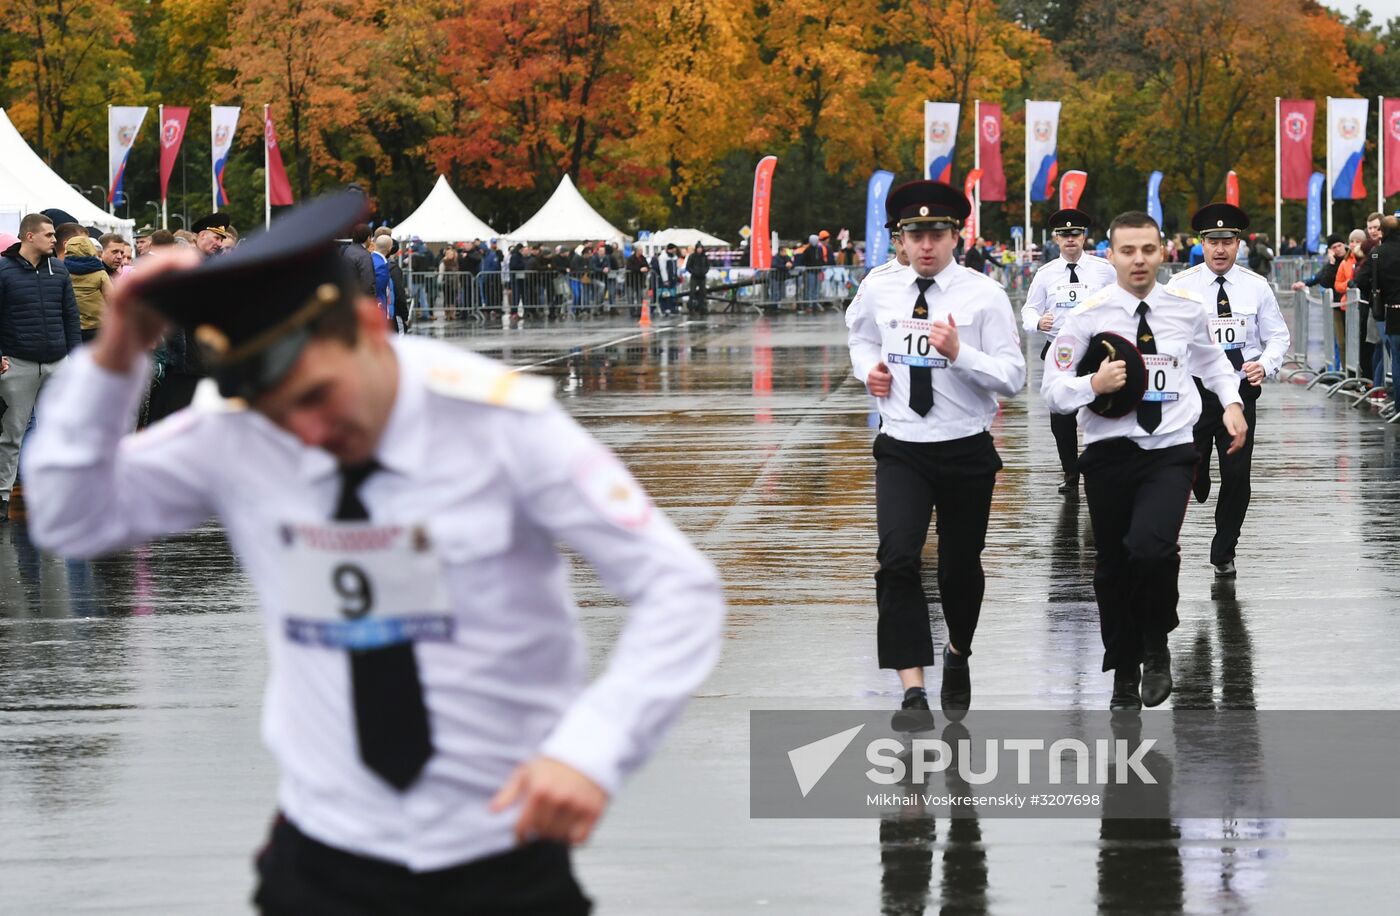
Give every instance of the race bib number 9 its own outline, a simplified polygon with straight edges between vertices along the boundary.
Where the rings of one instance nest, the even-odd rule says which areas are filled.
[[[1242,317],[1210,317],[1208,321],[1209,332],[1213,340],[1224,350],[1232,350],[1244,348],[1246,340],[1246,319]]]
[[[949,361],[935,350],[928,338],[934,324],[931,320],[911,319],[891,319],[882,329],[882,340],[885,364],[889,366],[899,365],[924,368],[946,368]]]
[[[413,526],[385,526],[354,522],[315,524],[289,524],[282,526],[282,607],[285,614],[285,635],[293,643],[331,649],[371,649],[404,642],[451,642],[455,628],[438,557],[424,528]]]
[[[1168,354],[1143,354],[1143,359],[1147,372],[1147,387],[1143,397],[1143,401],[1172,402],[1179,400],[1184,375],[1179,358]]]
[[[1083,302],[1088,293],[1088,285],[1081,283],[1067,283],[1055,287],[1052,295],[1053,307],[1057,310],[1066,310],[1071,309]]]

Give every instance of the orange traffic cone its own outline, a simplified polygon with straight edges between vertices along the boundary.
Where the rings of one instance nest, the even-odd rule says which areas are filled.
[[[640,317],[639,327],[646,328],[651,327],[650,306],[650,302],[649,297],[642,302]]]

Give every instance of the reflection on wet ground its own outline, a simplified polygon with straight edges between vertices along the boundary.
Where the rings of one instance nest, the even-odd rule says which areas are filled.
[[[474,331],[461,344],[555,378],[567,409],[623,456],[673,519],[700,544],[725,576],[732,610],[723,662],[655,761],[622,794],[578,868],[601,913],[1245,913],[1388,912],[1397,894],[1400,827],[1389,821],[1091,820],[938,819],[907,811],[883,820],[756,821],[748,818],[747,717],[752,708],[890,708],[898,698],[894,678],[874,667],[872,403],[851,377],[840,315],[717,318],[638,329],[604,322]],[[214,526],[93,564],[40,556],[17,524],[0,529],[0,774],[0,913],[247,913],[251,855],[264,833],[273,798],[273,767],[256,739],[263,663],[260,627],[247,585]],[[1296,386],[1270,385],[1260,405],[1253,499],[1235,584],[1216,584],[1207,563],[1212,505],[1191,507],[1183,537],[1182,626],[1173,636],[1178,708],[1396,708],[1400,703],[1400,579],[1391,572],[1400,538],[1400,457],[1395,430]],[[1059,498],[1053,442],[1033,369],[1029,392],[1007,402],[993,432],[1004,460],[985,557],[989,581],[973,668],[979,706],[1011,709],[1103,708],[1107,699],[1091,584],[1093,549],[1086,506]],[[598,667],[621,624],[621,609],[581,567],[574,579]],[[925,585],[937,601],[933,568]]]

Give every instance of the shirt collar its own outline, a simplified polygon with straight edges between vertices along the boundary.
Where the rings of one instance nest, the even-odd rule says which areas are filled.
[[[398,369],[398,385],[394,402],[374,456],[381,466],[392,473],[408,475],[421,468],[428,443],[428,419],[423,408],[426,401],[426,386],[410,354],[406,354],[401,340],[395,336],[389,341],[395,352]],[[337,473],[338,463],[331,454],[321,449],[304,447],[298,469],[305,480],[317,480]]]
[[[1218,275],[1211,271],[1211,282],[1215,284],[1217,277],[1223,276],[1227,283],[1237,283],[1240,269],[1238,262],[1231,264],[1230,268],[1223,274]],[[1208,272],[1211,269],[1207,267]]]
[[[954,258],[945,267],[932,277],[940,292],[946,292],[953,283],[962,267]],[[906,284],[913,287],[920,276],[913,267],[909,265],[907,269]]]
[[[1156,300],[1162,288],[1161,282],[1156,282],[1146,296],[1140,298],[1119,285],[1115,283],[1114,287],[1117,304],[1128,314],[1135,315],[1140,302],[1146,301],[1150,308],[1156,308]]]

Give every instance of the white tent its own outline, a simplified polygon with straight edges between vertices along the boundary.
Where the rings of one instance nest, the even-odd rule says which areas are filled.
[[[513,242],[619,241],[627,238],[622,232],[610,224],[589,205],[566,174],[553,194],[540,210],[520,227],[508,235]]]
[[[701,243],[708,248],[726,248],[730,246],[726,241],[697,229],[676,227],[666,229],[653,234],[638,243],[647,251],[663,249],[670,243],[686,249]]]
[[[93,203],[56,173],[37,155],[14,126],[4,109],[0,107],[0,227],[15,233],[23,215],[51,208],[59,208],[69,213],[85,226],[94,226],[106,232],[119,232],[129,239],[134,237],[135,221],[113,216]]]
[[[497,232],[473,214],[450,187],[445,176],[439,175],[432,190],[420,206],[410,215],[393,228],[393,237],[402,241],[416,236],[425,242],[442,243],[456,243],[475,239],[488,240],[498,236]]]

